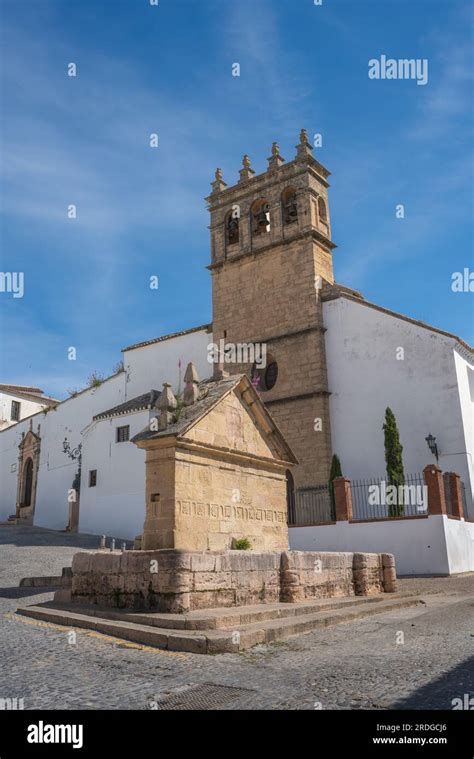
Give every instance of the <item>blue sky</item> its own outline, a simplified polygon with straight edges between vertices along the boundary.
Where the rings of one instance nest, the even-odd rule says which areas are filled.
[[[216,166],[222,167],[228,185],[236,182],[243,152],[249,154],[257,174],[265,169],[272,141],[277,140],[284,158],[293,159],[300,128],[323,135],[323,147],[313,152],[332,173],[330,199],[336,280],[361,290],[368,299],[474,341],[472,294],[451,292],[451,273],[473,267],[472,184],[472,8],[459,0],[324,0],[320,7],[311,0],[160,0],[157,8],[145,0],[30,0],[0,0],[2,27],[1,147],[2,161],[0,271],[24,271],[25,297],[0,292],[1,344],[0,381],[38,385],[57,398],[67,397],[66,388],[82,388],[92,370],[109,375],[125,345],[211,321],[208,214],[204,203]],[[395,58],[428,58],[429,84],[420,87],[414,80],[369,80],[368,61],[383,54]],[[68,204],[77,204],[77,220],[67,219]],[[149,134],[159,134],[159,149],[149,148]],[[395,205],[405,205],[405,219],[395,219]],[[149,290],[149,276],[159,276],[159,290]],[[69,62],[77,63],[77,77],[66,76]],[[232,63],[240,62],[241,77],[232,77]],[[69,346],[77,347],[77,361],[68,361]]]

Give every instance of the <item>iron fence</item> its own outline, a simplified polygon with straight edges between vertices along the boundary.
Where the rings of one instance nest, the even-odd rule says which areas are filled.
[[[335,510],[333,505],[329,484],[306,488],[298,489],[289,500],[288,509],[288,522],[290,526],[305,525],[309,525],[327,522],[335,521]]]
[[[388,518],[416,516],[428,514],[428,497],[423,475],[423,473],[406,475],[403,484],[397,487],[390,485],[386,477],[357,480],[353,480],[351,484],[352,492],[352,507],[354,520],[376,520]]]

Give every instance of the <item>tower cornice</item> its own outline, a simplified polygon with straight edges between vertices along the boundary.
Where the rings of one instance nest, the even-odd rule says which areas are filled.
[[[260,192],[269,187],[274,186],[276,177],[281,181],[309,173],[326,188],[330,187],[327,177],[331,176],[328,170],[311,156],[307,156],[303,159],[296,159],[283,165],[276,169],[268,170],[249,179],[226,188],[217,193],[212,193],[205,198],[210,207],[214,210],[228,205],[230,200],[242,199],[255,196],[256,191]]]

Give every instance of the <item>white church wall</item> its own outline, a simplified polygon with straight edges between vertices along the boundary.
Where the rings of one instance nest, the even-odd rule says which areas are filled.
[[[448,555],[449,568],[451,574],[474,571],[474,522],[444,518],[445,537]]]
[[[148,410],[96,421],[84,434],[84,452],[82,464],[82,479],[79,518],[79,532],[110,535],[131,540],[142,532],[145,514],[145,452],[129,441],[116,443],[116,431],[118,427],[130,425],[130,439],[148,425],[150,414]],[[95,487],[89,487],[89,470],[97,470],[97,483]]]
[[[53,409],[38,413],[29,419],[22,421],[0,433],[0,469],[2,486],[0,490],[0,519],[4,519],[15,513],[18,471],[13,471],[18,463],[18,446],[21,440],[21,433],[28,431],[31,419],[33,432],[38,433],[38,425],[41,444],[34,523],[39,526],[54,529],[65,529],[69,519],[69,509],[67,499],[67,491],[71,488],[77,466],[76,462],[71,461],[63,451],[62,444],[66,436],[72,448],[84,441],[81,433],[94,414],[125,401],[125,373],[122,372],[103,382],[99,387],[86,390],[74,397],[66,400]]]
[[[474,571],[474,523],[456,520],[440,515],[433,515],[426,518],[418,518],[402,520],[353,523],[346,522],[310,527],[293,527],[289,529],[290,549],[311,551],[320,550],[338,551],[385,552],[395,554],[397,573],[401,575],[443,575]]]
[[[161,390],[163,382],[170,382],[174,391],[178,388],[179,374],[178,363],[181,359],[181,384],[183,388],[183,379],[187,364],[192,361],[195,365],[201,380],[211,376],[214,367],[207,361],[208,345],[212,340],[212,335],[203,330],[198,331],[150,344],[142,347],[124,351],[124,363],[127,375],[127,400],[152,389]]]
[[[474,362],[468,359],[458,350],[454,350],[454,356],[459,393],[459,397],[464,430],[464,446],[460,449],[466,451],[466,457],[452,456],[453,463],[451,466],[451,471],[456,471],[456,466],[463,466],[459,462],[460,457],[465,461],[466,476],[462,478],[466,485],[466,499],[469,499],[469,490],[472,498],[474,495]]]
[[[340,456],[343,475],[353,479],[385,475],[383,425],[386,406],[390,406],[396,417],[403,449],[405,473],[418,473],[433,459],[424,438],[430,433],[436,436],[441,454],[439,464],[443,470],[457,471],[465,483],[469,515],[474,519],[467,454],[454,455],[466,450],[455,362],[453,355],[455,340],[344,297],[324,303],[324,315],[330,401],[332,448]],[[397,351],[404,350],[404,360],[397,360]]]

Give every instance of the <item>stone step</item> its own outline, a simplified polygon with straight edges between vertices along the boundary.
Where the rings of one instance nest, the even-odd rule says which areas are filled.
[[[72,584],[72,571],[71,567],[63,567],[61,576],[35,576],[22,578],[19,583],[19,587],[60,587],[69,588]]]
[[[164,613],[149,611],[123,610],[87,605],[70,604],[66,598],[65,603],[61,603],[62,596],[56,594],[52,603],[41,604],[43,606],[101,618],[127,622],[131,621],[146,625],[169,629],[205,630],[218,629],[233,629],[243,625],[306,614],[312,614],[322,611],[370,603],[379,603],[386,599],[385,595],[366,597],[355,596],[339,598],[321,599],[297,603],[280,603],[251,605],[236,607],[219,607],[179,614]]]
[[[204,654],[238,652],[258,644],[284,640],[291,636],[309,632],[319,627],[348,622],[377,613],[384,613],[411,606],[417,605],[423,601],[418,597],[392,597],[375,603],[370,599],[363,599],[365,603],[348,604],[339,608],[320,611],[313,613],[299,613],[283,618],[271,619],[238,625],[233,628],[213,629],[183,629],[156,627],[149,624],[141,624],[135,615],[133,620],[114,620],[63,609],[56,609],[46,606],[33,606],[18,608],[17,613],[24,616],[60,625],[69,628],[79,627],[89,629],[121,639],[141,644],[170,650]]]

